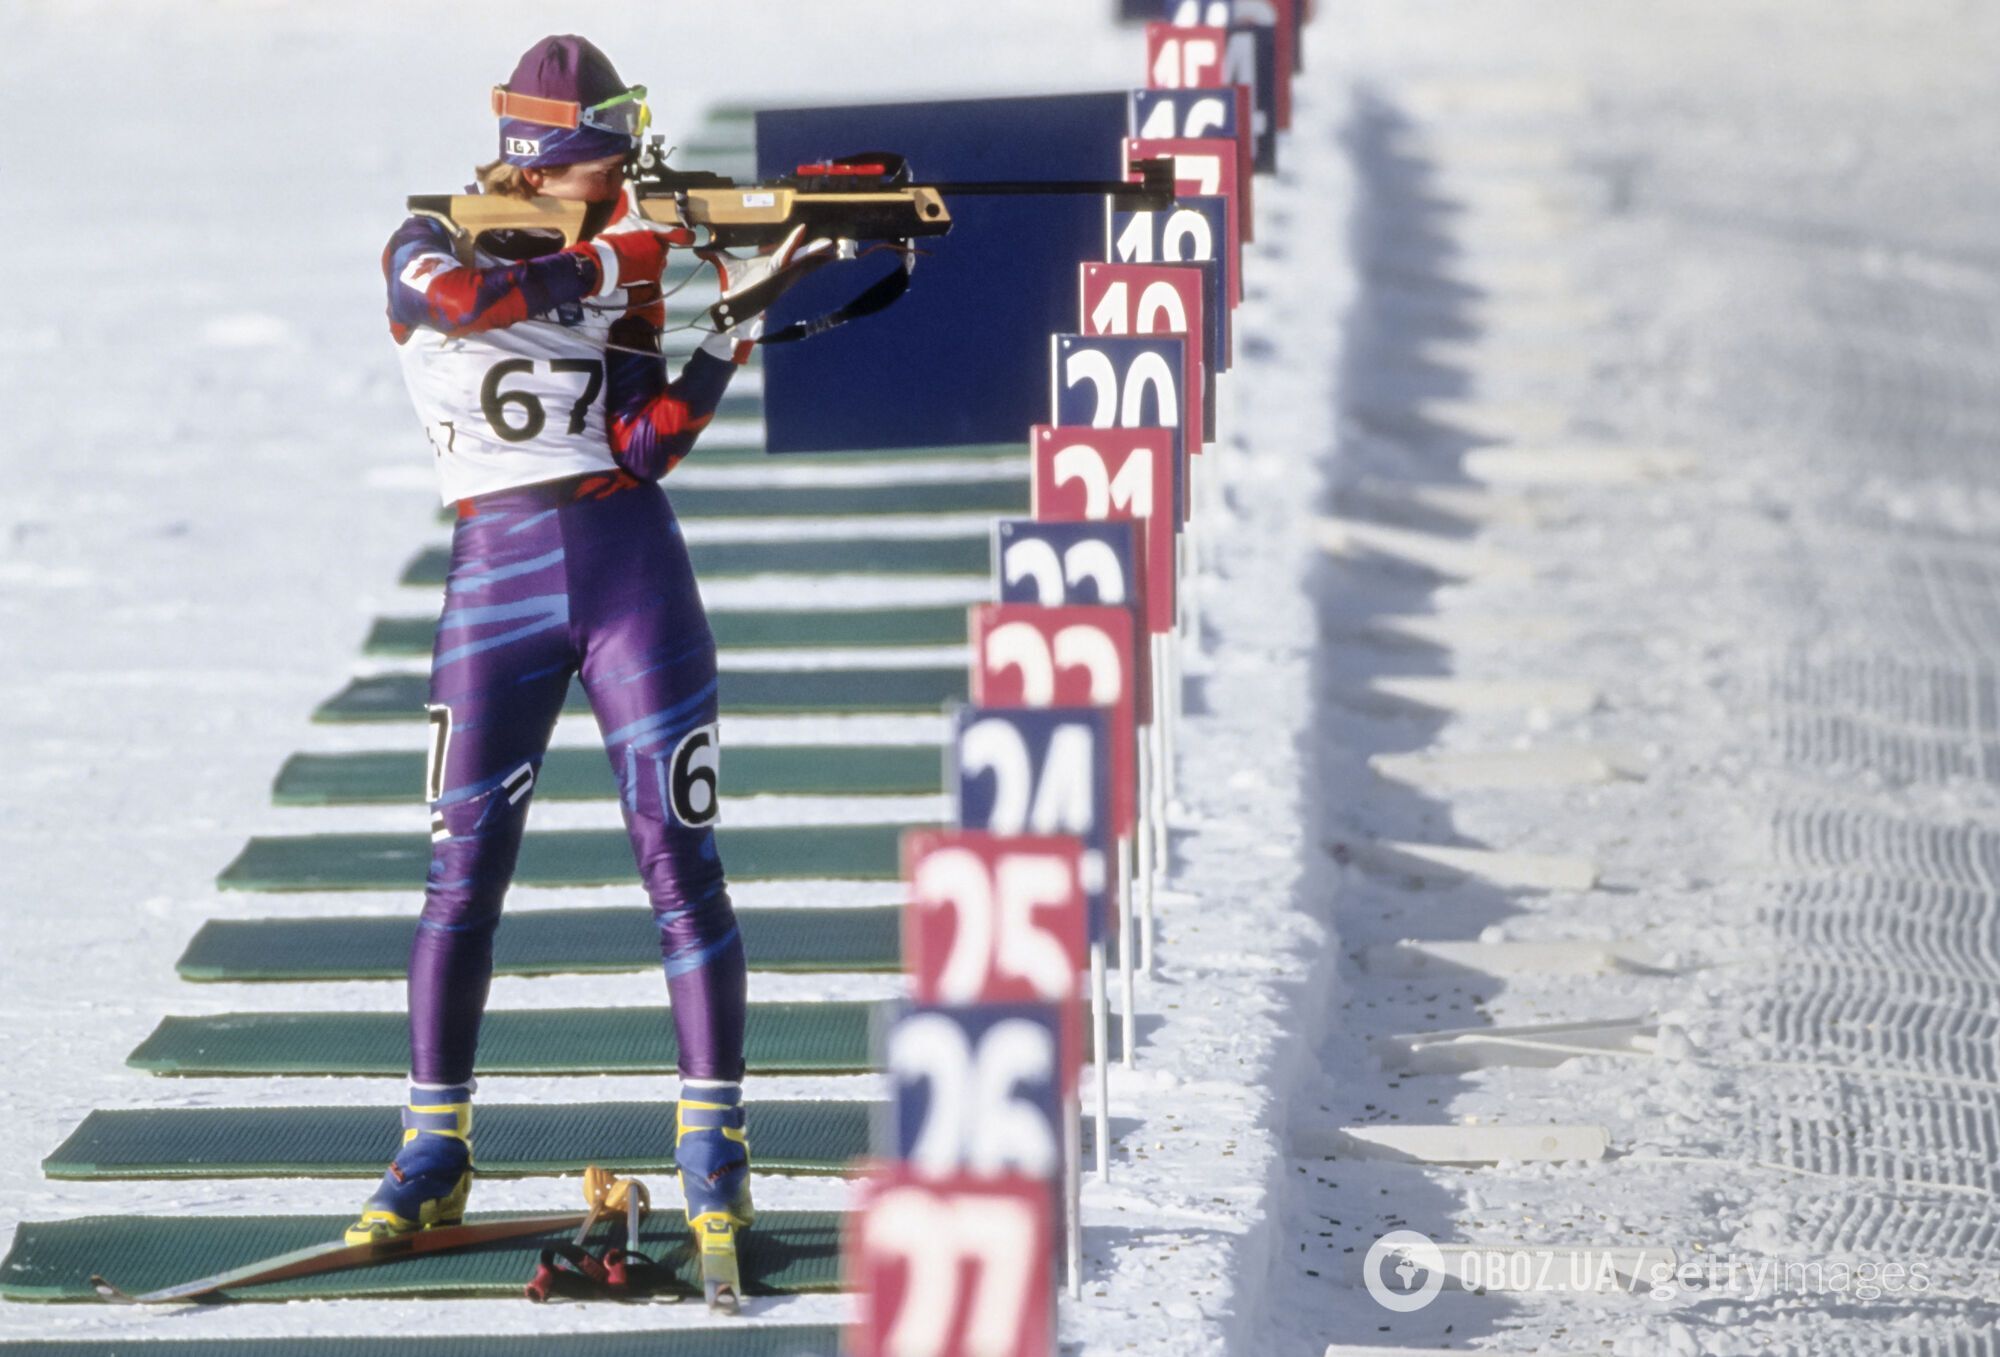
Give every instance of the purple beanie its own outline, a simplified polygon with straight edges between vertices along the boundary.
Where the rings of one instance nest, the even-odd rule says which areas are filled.
[[[511,93],[574,103],[587,108],[623,93],[630,87],[618,75],[609,58],[587,39],[576,35],[554,35],[540,41],[523,54],[505,87]],[[590,126],[562,128],[505,116],[499,123],[500,154],[507,163],[523,167],[550,167],[626,154],[633,149],[633,138]]]

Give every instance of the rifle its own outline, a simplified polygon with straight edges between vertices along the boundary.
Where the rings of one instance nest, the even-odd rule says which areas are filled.
[[[669,169],[662,138],[655,136],[636,152],[626,171],[639,213],[659,225],[695,229],[700,249],[763,247],[779,242],[802,223],[809,238],[823,237],[896,250],[903,265],[835,311],[788,326],[760,341],[769,344],[801,339],[885,308],[906,292],[916,256],[915,240],[945,236],[954,225],[947,199],[964,196],[1107,195],[1129,210],[1164,210],[1172,205],[1176,180],[1171,160],[1136,163],[1137,182],[1068,180],[914,183],[906,159],[891,153],[863,153],[800,166],[791,174],[746,185],[714,172]],[[488,194],[410,195],[408,210],[444,223],[461,257],[469,261],[476,238],[488,231],[527,230],[557,233],[568,246],[588,238],[603,226],[616,204]],[[708,310],[720,329],[733,322],[723,302]]]

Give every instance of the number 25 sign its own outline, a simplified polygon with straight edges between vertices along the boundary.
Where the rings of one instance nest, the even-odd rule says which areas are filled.
[[[1063,1034],[1062,1089],[1073,1091],[1082,1053],[1078,994],[1088,946],[1085,896],[1081,882],[1082,841],[1068,836],[1005,836],[975,831],[916,830],[903,835],[903,870],[910,898],[903,914],[903,958],[918,1002],[952,1004],[1040,1001],[1059,1007]]]

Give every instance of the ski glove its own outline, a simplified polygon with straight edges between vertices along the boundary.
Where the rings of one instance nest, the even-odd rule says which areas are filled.
[[[794,284],[830,261],[856,258],[859,249],[854,241],[821,237],[805,240],[806,226],[801,223],[776,245],[746,259],[717,248],[697,248],[696,255],[715,268],[722,297],[708,312],[719,330],[731,331],[758,317]]]
[[[717,332],[704,340],[698,347],[698,351],[740,366],[747,363],[764,332],[765,318],[760,314],[729,329]]]

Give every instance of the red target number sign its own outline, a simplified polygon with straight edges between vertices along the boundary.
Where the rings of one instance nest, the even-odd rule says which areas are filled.
[[[1000,835],[976,831],[916,830],[903,835],[903,872],[909,896],[903,915],[904,963],[918,1003],[955,1004],[1036,1001],[1056,1004],[1061,1012],[1063,1037],[1062,1088],[1073,1092],[1081,1062],[1080,979],[1087,964],[1088,922],[1081,878],[1082,841],[1063,835]]]
[[[1113,822],[1118,835],[1131,832],[1136,823],[1136,775],[1135,638],[1132,614],[1124,608],[1100,606],[1045,607],[1019,604],[991,604],[972,607],[970,629],[973,649],[972,700],[976,705],[1002,707],[1096,706],[1110,711],[1113,767]]]
[[[1046,522],[1130,519],[1142,529],[1148,633],[1158,635],[1174,629],[1176,602],[1174,491],[1175,471],[1171,433],[1163,429],[1109,429],[1042,425],[1031,430],[1034,517]]]
[[[1054,1353],[1053,1194],[1047,1181],[1023,1176],[984,1179],[967,1176],[927,1180],[905,1167],[881,1171],[863,1186],[859,1208],[848,1217],[844,1247],[850,1289],[857,1294],[860,1313],[848,1339],[853,1357],[1049,1357]]]
[[[1207,89],[1225,87],[1224,73],[1228,33],[1226,28],[1199,26],[1184,27],[1157,22],[1146,25],[1148,87],[1158,89]]]
[[[1192,266],[1146,265],[1085,262],[1080,267],[1081,332],[1087,335],[1163,335],[1185,339],[1184,389],[1187,418],[1184,433],[1190,454],[1201,452],[1209,417],[1205,407],[1205,356],[1202,345],[1206,331],[1200,270]]]

